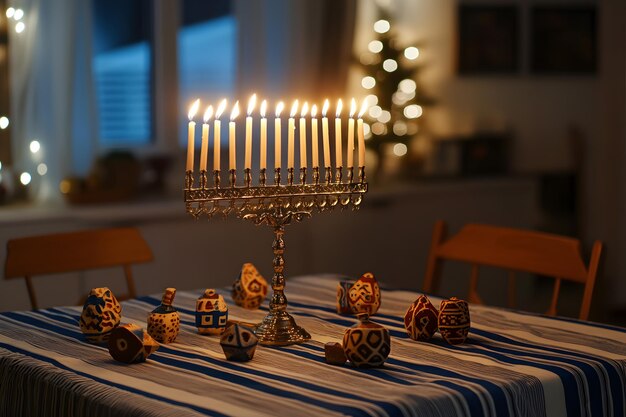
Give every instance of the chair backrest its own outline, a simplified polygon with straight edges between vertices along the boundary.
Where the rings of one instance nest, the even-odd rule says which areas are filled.
[[[587,320],[594,286],[602,250],[602,243],[598,240],[594,244],[588,267],[581,258],[581,244],[577,239],[539,232],[476,224],[468,224],[461,229],[458,234],[446,239],[446,224],[442,221],[437,221],[434,228],[423,289],[424,292],[432,292],[438,283],[442,260],[454,260],[472,264],[469,298],[470,302],[483,303],[477,291],[479,265],[503,268],[509,271],[509,305],[513,302],[515,279],[513,271],[522,271],[555,278],[551,304],[546,314],[555,315],[560,289],[561,280],[573,281],[585,285],[579,318]]]
[[[153,257],[151,250],[136,228],[116,228],[84,231],[19,238],[8,241],[5,268],[5,279],[25,277],[32,308],[37,309],[38,305],[31,278],[37,275],[45,275],[93,269],[98,269],[119,266],[123,267],[128,287],[128,295],[118,297],[122,299],[137,297],[130,265],[151,261]]]

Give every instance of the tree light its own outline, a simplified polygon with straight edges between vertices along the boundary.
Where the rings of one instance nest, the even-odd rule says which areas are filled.
[[[421,106],[414,104],[413,104],[406,107],[405,107],[403,112],[405,116],[406,117],[411,119],[418,118],[422,115],[423,111]]]
[[[374,24],[374,30],[378,33],[382,34],[388,32],[390,29],[390,23],[386,20],[382,19],[377,21]]]
[[[363,77],[361,84],[364,87],[362,88],[370,89],[374,88],[375,84],[376,86],[376,81],[373,77],[369,76],[365,76],[367,77]]]
[[[393,152],[396,156],[400,157],[406,155],[408,149],[406,145],[402,143],[396,143],[393,148]]]
[[[372,40],[368,45],[368,50],[373,53],[378,53],[382,51],[383,47],[383,45],[381,41],[377,40]]]
[[[413,60],[419,57],[419,49],[415,47],[408,47],[404,50],[404,54],[407,59],[412,60]]]
[[[396,70],[398,67],[398,65],[396,61],[392,59],[386,59],[383,63],[383,69],[388,72],[392,72]]]

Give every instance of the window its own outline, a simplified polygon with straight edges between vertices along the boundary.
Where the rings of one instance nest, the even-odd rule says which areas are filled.
[[[94,0],[94,22],[93,69],[96,88],[100,144],[105,147],[118,146],[132,146],[149,144],[153,138],[153,101],[152,96],[153,80],[152,61],[153,5],[151,0]]]
[[[232,97],[235,87],[236,63],[236,21],[232,13],[230,0],[216,0],[209,2],[202,0],[183,0],[182,23],[178,33],[178,59],[179,91],[181,114],[181,122],[179,126],[179,137],[181,145],[186,146],[187,122],[186,114],[188,105],[195,99],[199,97],[205,102],[215,102],[224,97]]]

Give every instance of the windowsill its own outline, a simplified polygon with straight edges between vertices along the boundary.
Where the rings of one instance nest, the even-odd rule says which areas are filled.
[[[73,221],[91,223],[140,223],[167,219],[188,218],[181,194],[175,193],[140,197],[132,201],[94,205],[70,205],[62,201],[51,203],[18,203],[0,206],[0,226],[56,221]],[[441,193],[456,193],[495,190],[499,193],[517,193],[522,188],[533,187],[535,183],[535,176],[512,176],[473,178],[451,178],[429,179],[413,182],[402,182],[370,186],[369,197],[363,202],[375,204],[382,199],[393,199],[399,197],[432,198]]]

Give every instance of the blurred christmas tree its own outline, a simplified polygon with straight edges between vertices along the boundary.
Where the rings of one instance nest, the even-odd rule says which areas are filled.
[[[423,106],[432,104],[432,100],[424,94],[416,80],[421,68],[417,61],[420,53],[416,45],[400,46],[391,25],[389,13],[384,9],[379,9],[379,19],[372,25],[376,38],[368,43],[368,50],[358,58],[364,74],[360,84],[367,90],[370,108],[365,118],[370,130],[367,136],[366,146],[374,151],[378,157],[377,177],[383,171],[387,152],[391,147],[394,156],[409,159],[409,163],[403,163],[407,175],[414,176],[419,173],[419,162],[407,157],[413,141],[423,124]]]

